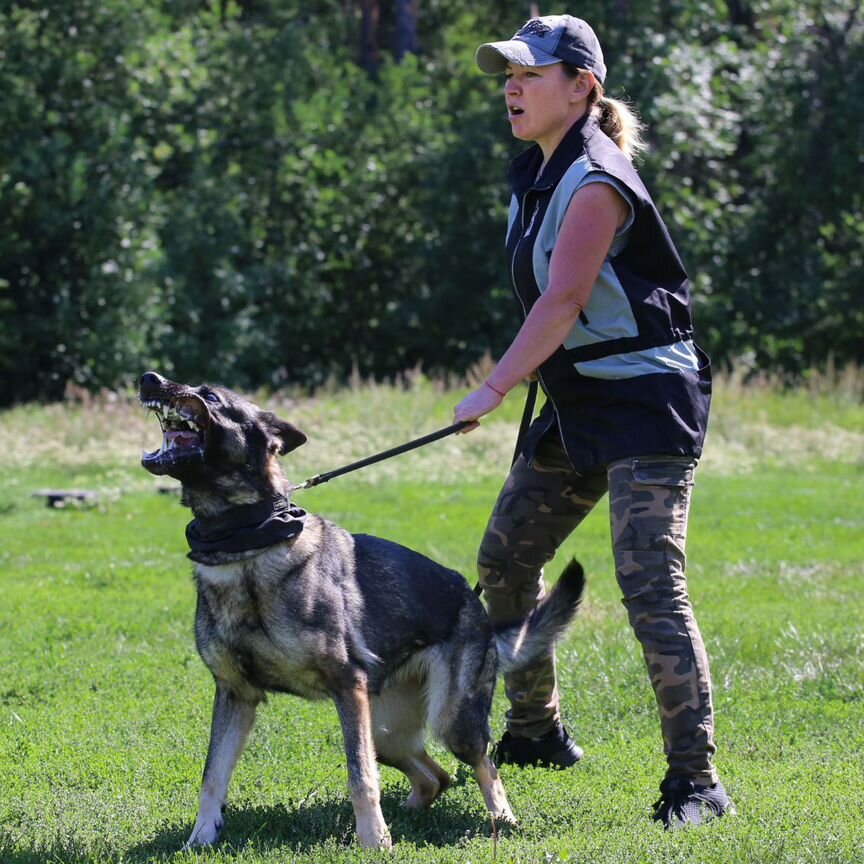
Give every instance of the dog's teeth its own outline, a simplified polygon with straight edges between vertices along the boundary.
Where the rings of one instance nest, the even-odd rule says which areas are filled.
[[[157,400],[149,400],[144,403],[145,407],[152,411],[161,417],[165,417],[165,404]]]

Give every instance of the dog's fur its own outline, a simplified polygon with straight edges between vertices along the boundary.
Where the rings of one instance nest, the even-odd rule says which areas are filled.
[[[423,748],[426,725],[457,758],[472,767],[490,813],[503,821],[514,822],[499,776],[487,753],[490,736],[488,721],[497,671],[521,668],[546,653],[577,610],[584,582],[581,567],[573,561],[551,593],[526,620],[494,630],[481,603],[461,576],[406,548],[372,536],[352,535],[319,516],[307,515],[299,535],[248,551],[193,551],[198,597],[195,627],[196,645],[216,684],[211,733],[197,817],[188,845],[211,845],[219,836],[230,777],[266,691],[285,692],[309,699],[332,698],[344,735],[350,790],[359,842],[366,847],[387,847],[392,842],[380,808],[376,760],[401,770],[412,784],[406,807],[430,806],[451,779]],[[223,387],[179,385],[149,371],[141,378],[140,402],[158,414],[165,434],[162,450],[144,454],[142,465],[152,473],[173,475],[182,482],[182,501],[200,522],[224,519],[247,505],[279,501],[284,505],[291,490],[277,459],[307,440],[299,429]]]

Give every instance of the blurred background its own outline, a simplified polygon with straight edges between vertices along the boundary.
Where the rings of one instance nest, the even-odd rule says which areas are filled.
[[[509,160],[526,145],[511,138],[498,81],[478,73],[472,55],[481,41],[508,38],[530,15],[570,12],[592,23],[607,53],[607,93],[630,100],[646,122],[651,149],[639,164],[692,277],[698,336],[715,363],[799,381],[815,371],[864,361],[864,146],[864,11],[860,0],[589,0],[563,8],[497,0],[219,0],[50,0],[6,3],[0,8],[0,406],[60,399],[71,391],[130,387],[145,368],[155,367],[181,380],[214,380],[240,388],[314,387],[359,375],[382,380],[418,366],[431,375],[457,374],[506,346],[518,322],[503,255]]]

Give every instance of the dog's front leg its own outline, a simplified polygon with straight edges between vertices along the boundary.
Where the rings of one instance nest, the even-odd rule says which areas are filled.
[[[361,846],[369,848],[391,848],[392,841],[381,810],[379,786],[371,724],[371,716],[366,678],[361,672],[349,676],[348,680],[333,689],[332,693],[343,732],[347,762],[349,792],[355,814],[357,838]]]
[[[210,741],[204,770],[199,809],[195,825],[187,843],[187,847],[212,845],[218,839],[223,823],[222,813],[226,802],[227,790],[233,771],[254,722],[257,703],[241,701],[218,681],[213,708]]]

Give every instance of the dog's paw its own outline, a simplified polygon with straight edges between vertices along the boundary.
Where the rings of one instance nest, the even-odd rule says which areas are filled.
[[[517,825],[517,819],[509,808],[508,806],[501,811],[491,815],[497,825],[502,826],[512,827]]]
[[[386,826],[383,829],[363,830],[358,826],[357,833],[357,838],[360,846],[364,848],[376,849],[390,849],[392,846],[392,838]]]
[[[430,807],[450,785],[451,781],[449,775],[442,771],[440,776],[424,778],[425,782],[421,783],[415,781],[412,785],[412,791],[403,803],[403,807],[410,810],[424,809]]]
[[[198,820],[189,838],[183,847],[183,851],[210,846],[218,841],[224,822],[220,819]]]

